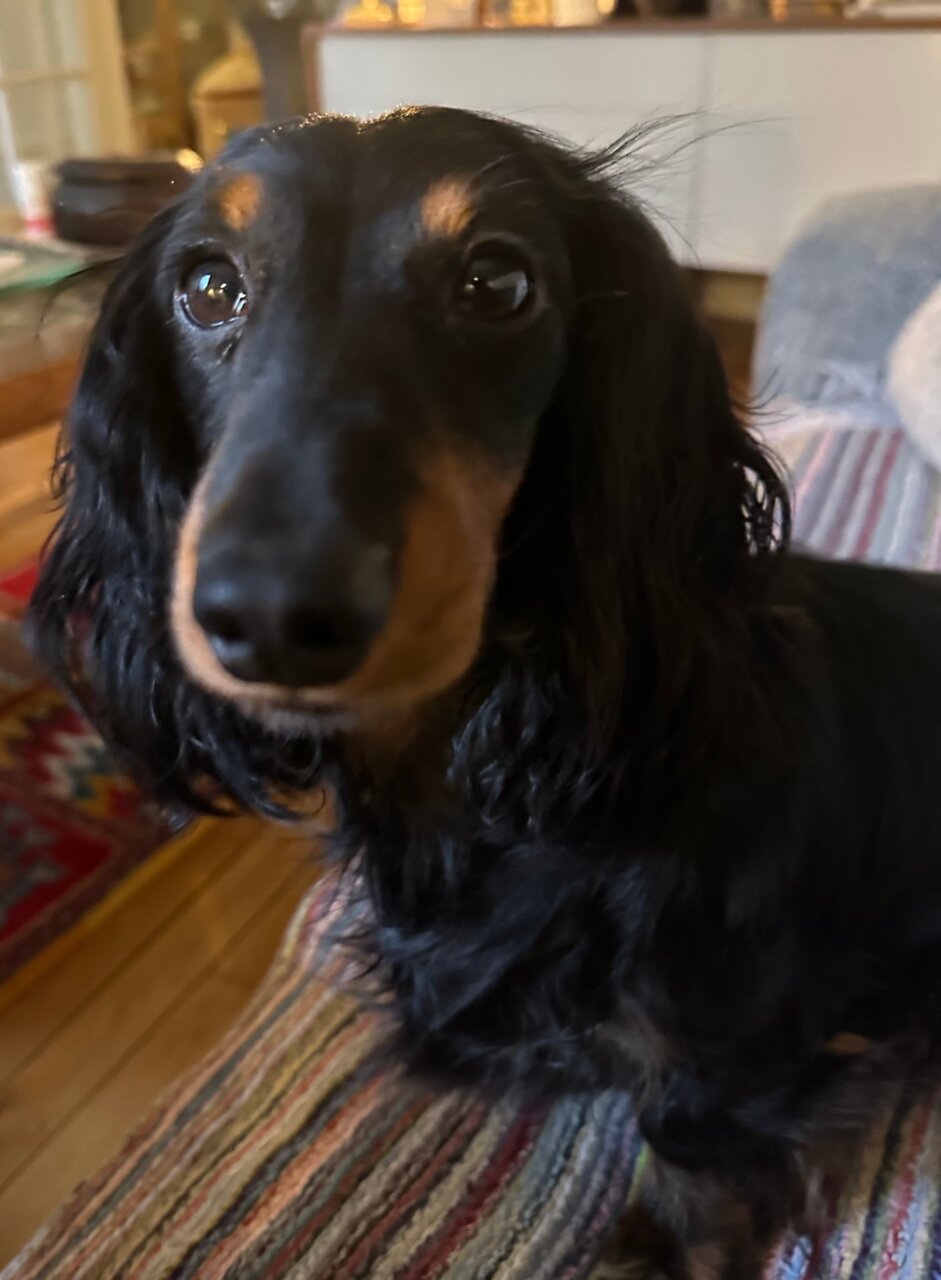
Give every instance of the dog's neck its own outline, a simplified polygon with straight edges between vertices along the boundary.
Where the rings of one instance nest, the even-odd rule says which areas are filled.
[[[665,881],[659,874],[648,888],[648,867],[633,854],[646,848],[610,809],[611,795],[624,793],[622,759],[614,754],[602,765],[590,759],[558,682],[510,659],[499,665],[484,664],[467,685],[443,698],[408,727],[346,740],[336,759],[338,855],[351,863],[369,898],[369,911],[356,917],[356,936],[376,977],[394,995],[403,1031],[403,1051],[424,1070],[470,1080],[525,1080],[540,1090],[593,1088],[606,1082],[604,1053],[588,1054],[586,1047],[612,1010],[615,948],[600,914],[613,857],[624,887],[637,874],[636,915],[616,946],[622,967],[657,926]],[[521,1040],[520,1027],[536,1018],[539,1035]],[[581,988],[587,973],[594,975],[587,992]]]
[[[562,697],[557,680],[507,659],[495,664],[491,657],[460,686],[409,715],[377,723],[348,736],[338,748],[335,776],[340,801],[341,840],[362,848],[366,857],[386,858],[389,844],[397,845],[403,855],[433,861],[440,856],[468,871],[482,847],[489,857],[504,855],[523,845],[575,843],[598,829],[606,788],[618,774],[619,762],[612,754],[603,763],[592,759],[585,740],[577,734],[577,711]]]
[[[688,681],[667,701],[645,656],[658,651],[652,637],[625,656],[625,698],[603,739],[588,721],[571,676],[553,665],[540,666],[529,652],[521,659],[511,645],[490,647],[462,685],[407,715],[361,729],[338,748],[335,777],[351,839],[381,844],[394,831],[399,842],[418,841],[433,858],[435,843],[471,847],[484,843],[492,856],[526,845],[576,846],[634,834],[642,838],[671,829],[681,807],[696,806],[714,771],[733,763],[744,771],[777,767],[774,758],[792,753],[788,726],[764,723],[771,690],[783,683],[794,693],[783,646],[791,631],[771,608],[740,616],[725,645],[714,644],[689,667]]]

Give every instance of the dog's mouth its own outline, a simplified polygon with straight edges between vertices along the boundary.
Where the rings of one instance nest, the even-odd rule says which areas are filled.
[[[224,654],[197,619],[194,601],[200,564],[200,537],[205,524],[205,476],[196,489],[179,532],[171,608],[171,629],[175,647],[186,671],[196,683],[268,725],[289,731],[316,728],[321,732],[342,731],[353,726],[395,718],[453,686],[470,668],[480,647],[488,601],[494,581],[500,528],[518,483],[518,476],[496,478],[446,454],[425,470],[422,487],[409,508],[403,545],[397,560],[395,585],[385,621],[368,644],[334,655],[342,675],[331,680],[328,663],[324,678],[308,681],[240,678],[238,666],[227,667]]]
[[[318,702],[315,696],[307,698],[302,693],[291,697],[277,695],[268,699],[255,696],[231,698],[232,703],[243,716],[259,724],[272,733],[288,738],[327,738],[339,736],[394,735],[401,730],[408,736],[414,723],[413,711],[423,703],[419,698],[413,703],[388,703],[381,700],[329,704]]]

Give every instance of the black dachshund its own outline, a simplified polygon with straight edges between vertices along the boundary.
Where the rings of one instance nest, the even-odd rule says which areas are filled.
[[[291,812],[325,784],[335,795],[338,855],[354,866],[371,899],[370,945],[399,1010],[403,1044],[416,1066],[446,1080],[554,1094],[616,1086],[631,1090],[657,1161],[624,1243],[668,1277],[755,1279],[774,1236],[800,1216],[834,1148],[827,1135],[863,1123],[887,1061],[929,1051],[941,1038],[941,597],[937,580],[791,555],[787,490],[775,462],[735,416],[715,348],[659,235],[614,180],[618,151],[586,156],[509,123],[448,109],[408,110],[366,124],[341,117],[295,122],[242,135],[143,236],[110,288],[85,364],[57,477],[65,508],[32,608],[44,658],[80,695],[113,746],[166,802],[189,808]]]

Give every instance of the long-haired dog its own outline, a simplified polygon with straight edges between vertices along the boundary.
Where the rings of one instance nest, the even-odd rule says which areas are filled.
[[[934,579],[808,559],[788,551],[789,499],[777,465],[735,416],[715,348],[659,235],[610,175],[611,156],[577,154],[520,127],[458,110],[406,110],[368,124],[332,117],[258,130],[238,139],[142,237],[111,286],[90,345],[58,475],[65,507],[32,608],[42,654],[61,679],[79,689],[111,745],[170,804],[284,814],[323,784],[335,793],[338,855],[356,866],[371,906],[370,944],[395,1003],[411,1061],[442,1079],[554,1093],[616,1087],[633,1091],[643,1131],[658,1158],[625,1238],[661,1275],[754,1280],[773,1236],[801,1210],[832,1120],[866,1112],[864,1085],[888,1055],[933,1042],[941,1003],[941,595]]]

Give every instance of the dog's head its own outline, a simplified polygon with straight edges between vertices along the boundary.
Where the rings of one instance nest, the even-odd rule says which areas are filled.
[[[209,776],[247,804],[284,771],[251,721],[295,729],[357,724],[411,710],[459,683],[474,665],[496,616],[560,663],[597,670],[583,681],[596,710],[621,696],[616,671],[638,610],[714,600],[739,587],[772,542],[783,495],[773,469],[734,418],[713,346],[694,318],[683,279],[649,222],[605,176],[606,158],[580,156],[508,123],[456,111],[407,110],[367,124],[339,117],[297,122],[244,135],[143,235],[111,287],[95,332],[71,416],[60,477],[67,505],[37,593],[33,614],[44,653],[61,674],[69,671],[70,634],[78,627],[93,710],[114,742],[145,765],[163,790],[191,795],[195,775]]]

